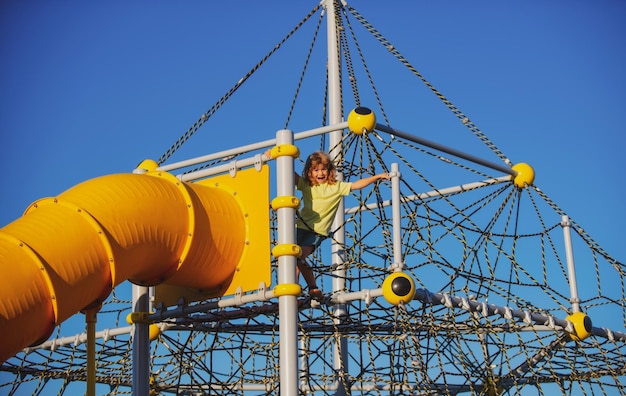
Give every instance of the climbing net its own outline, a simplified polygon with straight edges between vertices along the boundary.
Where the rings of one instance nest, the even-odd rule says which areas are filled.
[[[318,272],[319,283],[331,300],[316,306],[302,296],[299,323],[300,386],[304,394],[334,394],[338,367],[344,371],[344,382],[352,394],[459,394],[463,393],[524,394],[529,387],[541,394],[614,394],[623,392],[626,344],[623,334],[611,330],[625,327],[624,264],[612,259],[573,221],[571,227],[576,256],[579,291],[581,309],[594,321],[594,335],[575,342],[563,328],[549,319],[564,319],[571,311],[561,212],[537,187],[517,188],[510,180],[482,179],[451,191],[423,189],[434,183],[411,165],[433,157],[401,139],[374,132],[363,136],[350,135],[343,141],[345,156],[342,171],[351,178],[377,172],[393,162],[401,165],[403,271],[417,282],[416,300],[395,307],[383,298],[368,297],[365,291],[379,288],[393,266],[391,209],[387,204],[390,189],[386,182],[347,198],[344,252],[345,290],[333,290],[332,280],[338,276],[327,249],[334,241],[326,241],[310,261]],[[152,388],[159,394],[277,394],[279,383],[279,347],[277,301],[265,301],[178,317],[162,324],[162,334],[151,343]],[[9,394],[48,394],[51,389],[60,394],[84,389],[86,352],[82,335],[61,337],[77,325],[70,322],[60,325],[56,341],[20,354],[3,364],[0,389]],[[113,324],[109,330],[99,332],[97,351],[99,394],[130,394],[132,355],[130,328],[125,321],[131,305],[121,286],[104,305],[98,321]],[[345,304],[346,314],[338,316],[331,298],[357,291],[364,295]],[[342,344],[345,352],[337,362],[336,347]],[[362,167],[354,158],[374,158]],[[471,176],[482,173],[463,167],[463,172]],[[526,317],[515,317],[511,311],[522,311]],[[452,162],[442,161],[446,166],[457,167]]]
[[[422,186],[437,185],[410,164],[424,164],[422,169],[432,169],[422,153],[401,139],[374,134],[368,137],[348,138],[346,153],[374,158],[373,163],[382,167],[394,160],[402,164],[402,248],[405,272],[411,274],[418,285],[419,300],[399,307],[391,306],[383,300],[352,302],[348,314],[338,325],[329,309],[327,317],[317,318],[314,310],[302,327],[318,330],[332,328],[334,336],[347,338],[349,353],[344,354],[352,388],[372,393],[451,394],[463,393],[522,394],[530,387],[541,393],[620,393],[625,368],[623,335],[598,329],[597,335],[581,341],[572,341],[562,327],[555,326],[553,319],[566,317],[571,311],[569,278],[565,254],[563,212],[536,187],[518,188],[510,181],[495,183],[489,178],[453,189],[424,190]],[[384,205],[383,187],[354,199],[355,207],[366,208],[346,217],[347,241],[344,246],[347,292],[378,288],[393,264],[391,217]],[[618,330],[624,327],[624,265],[611,258],[576,224],[572,223],[576,252],[579,297],[582,310],[592,318],[612,321],[608,326]],[[309,358],[316,362],[327,361],[332,356],[328,338],[320,337],[319,344],[309,349]],[[325,377],[310,369],[306,376],[311,389],[321,389],[333,371],[328,366]],[[328,288],[335,273],[322,253],[317,258]],[[357,176],[363,169],[349,164],[349,172]],[[546,319],[538,322],[531,319],[534,314]],[[329,348],[321,358],[320,352],[326,344]],[[517,319],[512,311],[523,312]],[[447,166],[457,167],[450,162],[444,161]],[[362,205],[371,201],[376,205]]]
[[[346,197],[344,223],[309,259],[328,300],[315,305],[305,296],[299,297],[299,386],[302,394],[425,394],[625,394],[626,338],[620,329],[626,327],[625,265],[611,256],[536,185],[516,186],[507,175],[445,154],[394,134],[376,131],[359,135],[347,133],[333,150],[341,149],[337,167],[347,181],[389,170],[396,163],[400,173],[400,241],[394,240],[390,184],[384,181]],[[154,394],[278,394],[280,383],[278,301],[252,301],[232,307],[199,310],[160,322],[161,333],[151,342],[150,381]],[[81,314],[60,325],[48,342],[20,353],[0,366],[0,393],[11,395],[84,393],[86,376],[86,347]],[[131,311],[130,286],[124,283],[113,292],[97,316],[107,327],[97,333],[97,394],[132,395],[132,331],[125,318]],[[507,165],[511,161],[463,114],[417,72],[386,39],[349,6],[335,10],[341,27],[340,45],[349,77],[355,70],[349,48],[363,56],[359,46],[348,41],[353,29],[347,18],[351,15],[447,106],[462,127]],[[566,255],[565,231],[569,229],[574,247],[579,305],[594,325],[591,336],[576,340],[562,324],[572,312],[570,272]],[[415,300],[395,305],[375,294],[387,276],[399,268],[416,282]],[[239,86],[241,81],[187,132],[176,148],[189,138]],[[295,142],[303,152],[325,147],[327,139],[314,137]],[[355,107],[361,105],[363,92],[359,92],[353,78],[348,78]],[[338,247],[342,260],[340,273],[332,258],[330,246]],[[380,101],[373,99],[385,124],[393,125]],[[399,243],[403,262],[394,261],[394,243]],[[273,239],[276,244],[276,220],[271,210]],[[343,288],[335,291],[332,280],[342,279]],[[413,124],[407,132],[417,134],[423,126]],[[196,304],[214,307],[219,298]],[[272,282],[277,284],[275,261]],[[374,88],[372,98],[380,97]]]

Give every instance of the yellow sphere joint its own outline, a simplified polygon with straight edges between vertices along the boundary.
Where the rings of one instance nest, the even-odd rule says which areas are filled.
[[[415,284],[411,277],[402,272],[394,272],[385,279],[382,286],[383,296],[388,302],[394,305],[398,305],[401,303],[407,303],[411,301],[415,294]]]
[[[275,297],[286,296],[284,295],[295,296],[299,296],[303,290],[299,284],[279,284],[274,287],[273,291]]]
[[[363,107],[357,107],[350,112],[348,116],[348,126],[349,130],[355,134],[360,135],[364,133],[371,132],[374,128],[376,124],[376,118],[373,112],[369,108]]]
[[[156,340],[160,335],[161,334],[161,330],[159,326],[158,325],[153,323],[149,325],[149,340],[152,341]]]
[[[593,327],[591,319],[585,314],[581,312],[576,312],[566,317],[566,319],[572,323],[574,328],[574,332],[569,334],[571,338],[576,341],[580,341],[590,336]]]
[[[270,154],[272,158],[277,158],[281,156],[290,156],[296,159],[300,155],[298,147],[294,145],[286,144],[282,144],[276,146],[271,149]]]
[[[288,256],[292,256],[299,257],[301,254],[301,249],[299,245],[295,244],[280,244],[275,246],[272,250],[272,255],[275,257]]]
[[[515,185],[519,188],[523,188],[527,185],[532,185],[534,181],[535,175],[533,168],[529,165],[525,163],[518,163],[511,168],[518,173],[513,177],[513,181]]]
[[[278,196],[272,200],[271,205],[273,210],[277,210],[283,208],[290,208],[294,209],[298,208],[300,204],[300,199],[295,196]]]
[[[143,161],[135,168],[140,171],[151,172],[155,171],[158,167],[158,163],[153,160],[147,159]]]

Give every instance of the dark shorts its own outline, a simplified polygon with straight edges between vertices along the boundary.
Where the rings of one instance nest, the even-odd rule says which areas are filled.
[[[312,246],[316,249],[320,245],[323,240],[327,238],[326,236],[316,233],[310,230],[300,229],[302,228],[296,228],[296,238],[298,246]]]

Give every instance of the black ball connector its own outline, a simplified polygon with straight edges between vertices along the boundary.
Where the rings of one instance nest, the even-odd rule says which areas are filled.
[[[415,284],[412,278],[408,274],[401,272],[394,272],[385,278],[382,287],[383,296],[390,304],[396,305],[409,303],[413,298],[415,294]]]

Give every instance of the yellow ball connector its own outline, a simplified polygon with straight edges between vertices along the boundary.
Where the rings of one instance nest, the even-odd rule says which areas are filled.
[[[402,272],[394,272],[385,279],[382,286],[383,296],[388,302],[394,305],[398,305],[401,303],[407,303],[411,301],[415,294],[415,284],[411,277]]]
[[[590,336],[593,328],[592,322],[590,318],[585,314],[581,312],[575,312],[565,318],[572,323],[575,331],[569,334],[571,339],[576,341],[580,341]]]
[[[525,163],[518,163],[511,168],[518,173],[513,177],[513,183],[519,188],[524,188],[528,185],[529,186],[533,184],[535,176],[535,172],[531,166]]]
[[[348,126],[349,130],[355,134],[360,135],[369,132],[373,131],[376,124],[376,118],[373,112],[369,108],[363,107],[357,107],[350,112],[348,116]]]

